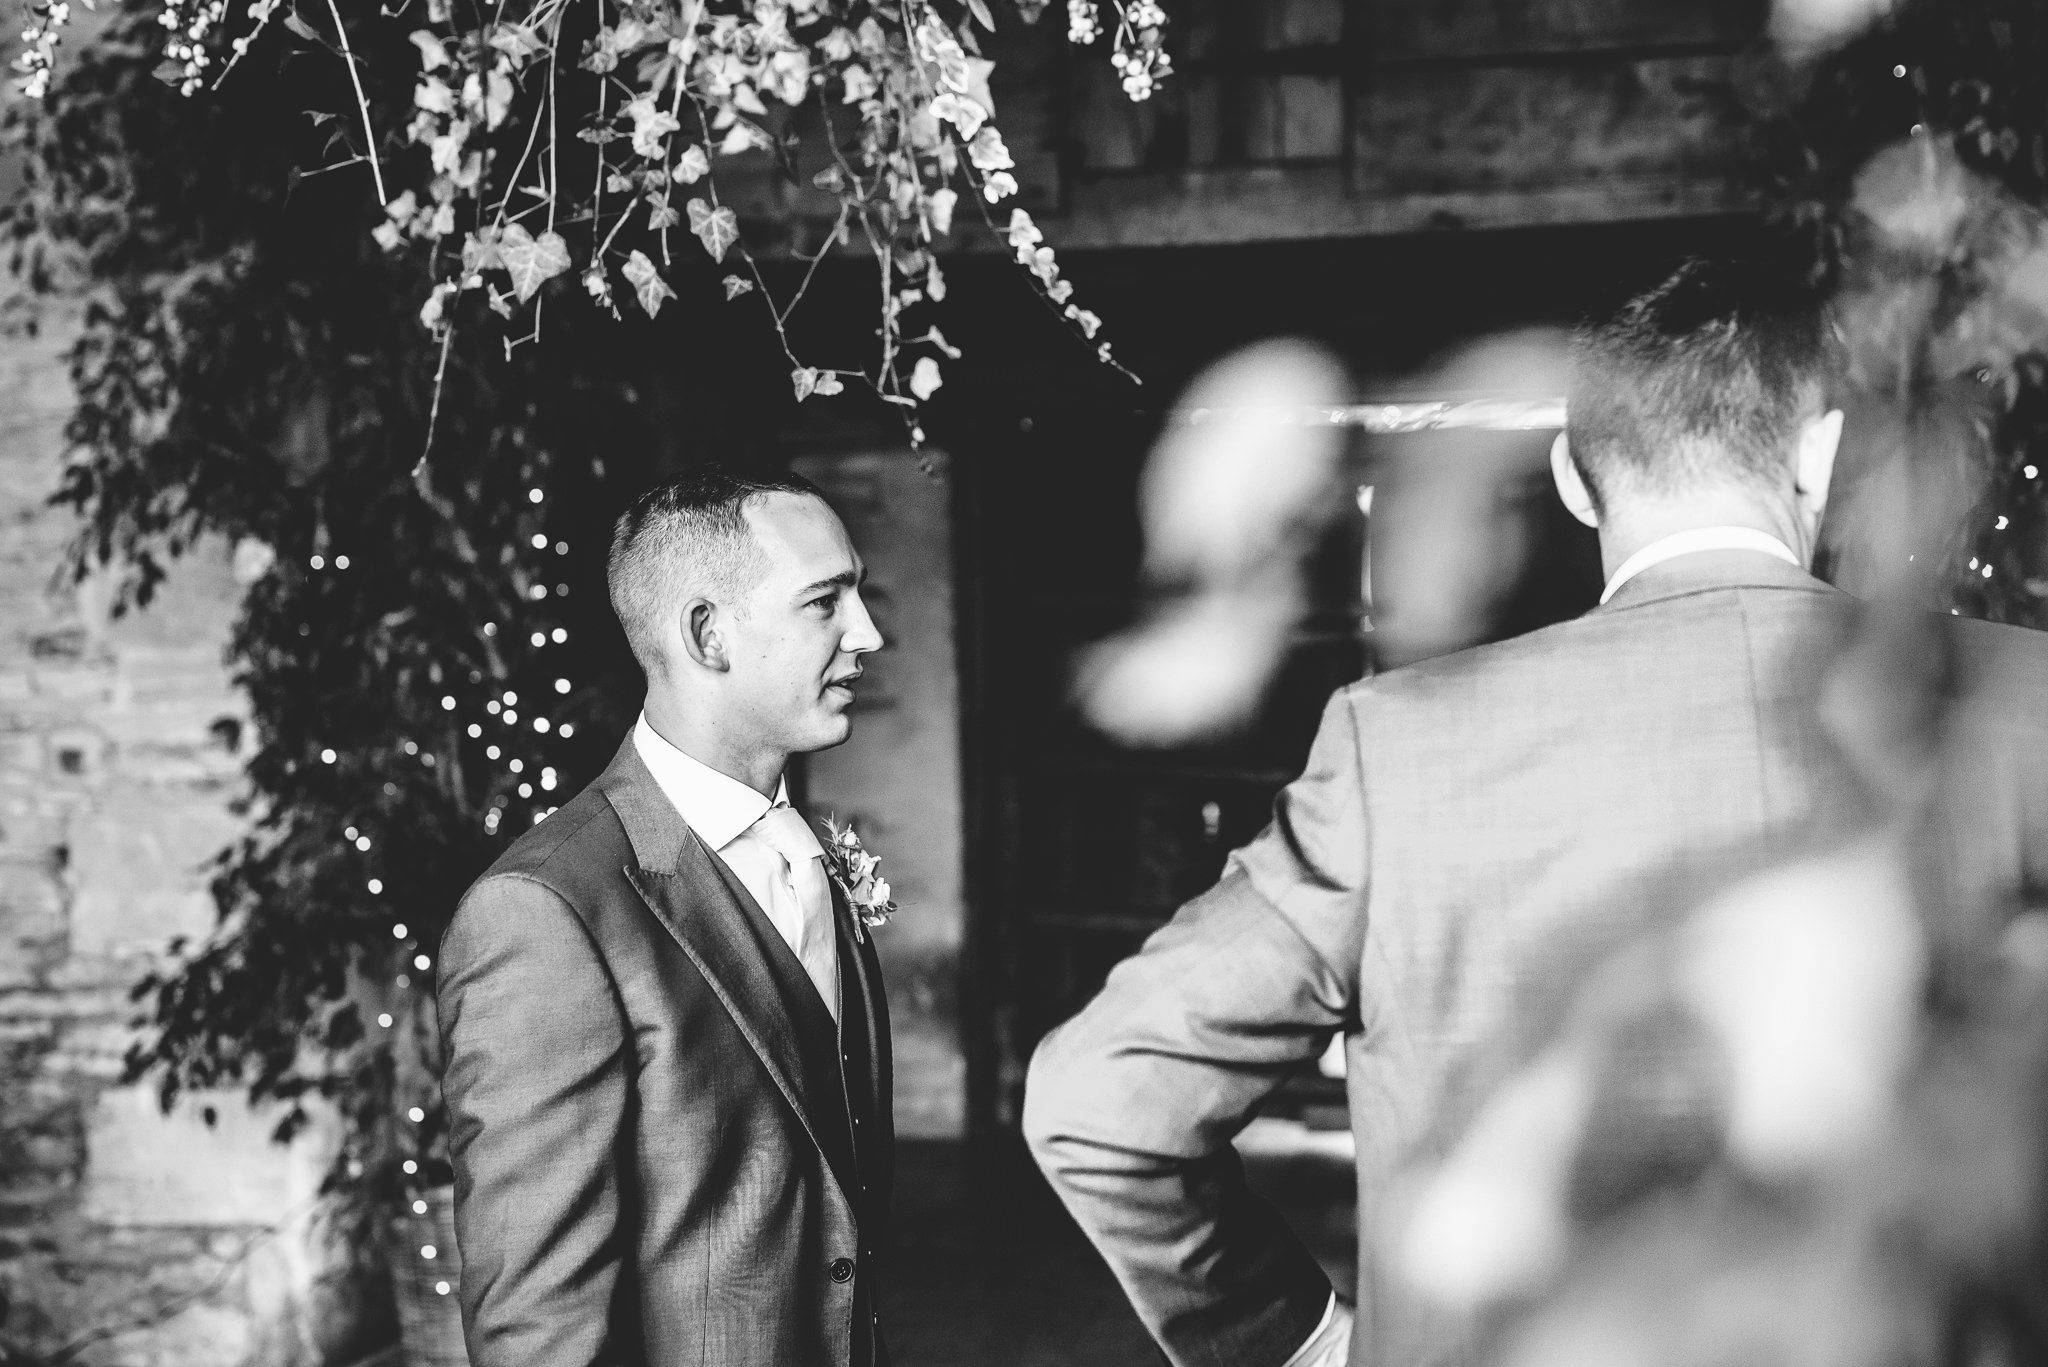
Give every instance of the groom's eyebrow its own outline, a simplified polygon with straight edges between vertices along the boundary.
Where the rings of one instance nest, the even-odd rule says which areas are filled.
[[[864,566],[857,570],[847,570],[828,578],[811,583],[799,591],[798,597],[805,597],[829,588],[852,588],[864,583],[868,575]]]

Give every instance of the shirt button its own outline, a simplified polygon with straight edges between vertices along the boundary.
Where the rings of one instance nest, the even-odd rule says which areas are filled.
[[[829,1275],[834,1282],[843,1284],[852,1280],[855,1270],[851,1260],[844,1258],[834,1259],[829,1268]]]

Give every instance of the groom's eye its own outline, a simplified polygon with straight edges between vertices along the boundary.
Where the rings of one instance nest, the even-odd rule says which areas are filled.
[[[834,603],[836,595],[828,594],[812,600],[806,605],[810,607],[829,609]]]

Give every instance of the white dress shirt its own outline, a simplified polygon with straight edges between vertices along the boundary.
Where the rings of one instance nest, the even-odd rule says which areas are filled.
[[[698,837],[728,865],[795,954],[836,1022],[839,1012],[839,965],[823,849],[806,821],[791,816],[785,783],[773,803],[750,787],[682,752],[652,729],[643,712],[633,732],[635,747],[666,797]]]
[[[1806,568],[1799,556],[1777,538],[1759,530],[1738,525],[1723,525],[1685,530],[1649,543],[1627,558],[1608,580],[1600,598],[1602,604],[1607,603],[1625,583],[1653,566],[1684,555],[1715,550],[1746,550],[1771,555],[1799,568]]]

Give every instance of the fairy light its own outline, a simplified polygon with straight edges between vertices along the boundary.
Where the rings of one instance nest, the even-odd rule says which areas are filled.
[[[444,1280],[436,1282],[435,1287],[436,1293],[440,1295],[446,1295],[450,1293],[451,1287],[449,1282]]]
[[[345,554],[335,556],[334,566],[339,570],[346,570],[350,565],[350,558]]]
[[[524,762],[520,759],[515,757],[508,762],[508,766],[509,771],[515,774],[521,773],[524,768]]]
[[[554,685],[555,689],[558,694],[566,694],[570,691],[571,687],[570,681],[566,678],[556,678]]]
[[[392,929],[394,938],[401,940],[407,939],[410,930],[404,922],[395,923]]]
[[[566,630],[560,627],[555,627],[551,634],[551,638],[555,643],[560,644],[566,642],[568,638],[568,634]]]
[[[422,1199],[416,1199],[412,1204],[412,1211],[418,1215],[423,1215],[427,1213],[428,1209],[427,1203]]]
[[[411,1159],[406,1159],[401,1165],[402,1171],[409,1176],[418,1173],[418,1165],[416,1161]]]
[[[502,705],[497,700],[493,699],[486,703],[486,711],[492,715],[497,715],[503,710]]]
[[[422,1108],[415,1106],[408,1109],[407,1114],[409,1120],[414,1123],[422,1123],[425,1118],[425,1114]]]
[[[466,734],[472,738],[479,738],[482,734],[482,729],[480,725],[475,723],[470,723],[466,728]]]
[[[317,571],[325,568],[325,557],[316,554],[311,557],[309,562],[312,569]]]
[[[534,487],[529,489],[528,497],[530,502],[534,504],[538,504],[542,502],[544,498],[543,492],[539,487]]]
[[[456,700],[452,695],[444,695],[441,701],[441,705],[444,710],[451,711],[455,710],[457,705]]]
[[[380,1013],[377,1018],[377,1022],[380,1027],[388,1029],[393,1025],[393,1017],[388,1013]]]
[[[423,1259],[432,1260],[437,1257],[438,1251],[435,1246],[431,1244],[421,1246],[420,1254]]]
[[[415,957],[413,961],[414,967],[421,971],[425,971],[431,967],[431,960],[429,956],[425,954],[420,954]]]
[[[530,640],[532,645],[537,648],[546,644],[546,638],[544,633],[540,631],[536,631],[531,634]]]
[[[359,835],[354,842],[358,851],[367,852],[371,847],[371,839],[366,835]]]
[[[504,722],[508,725],[513,725],[517,723],[519,714],[514,709],[506,708],[502,714]]]
[[[380,895],[383,890],[383,885],[382,880],[374,877],[367,881],[367,887],[370,893],[374,895]]]
[[[575,729],[573,723],[566,722],[561,724],[558,730],[558,734],[565,739],[572,737]]]
[[[532,546],[536,549],[544,549],[548,543],[548,539],[544,533],[534,533],[531,539]]]
[[[544,734],[548,732],[550,728],[550,723],[548,719],[544,717],[535,717],[532,722],[533,728],[536,732]]]

